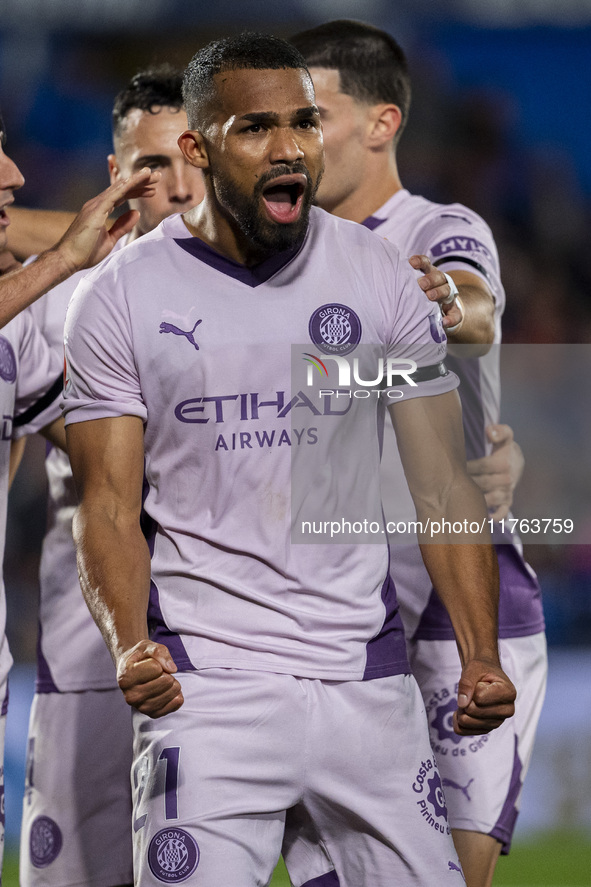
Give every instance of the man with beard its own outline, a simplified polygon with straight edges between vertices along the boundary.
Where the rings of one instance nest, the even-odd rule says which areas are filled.
[[[72,532],[72,517],[77,501],[68,456],[53,447],[45,457],[49,492],[48,527],[41,556],[38,661],[36,688],[29,726],[27,768],[21,836],[20,881],[22,887],[81,885],[111,887],[132,882],[131,797],[129,778],[132,750],[131,725],[128,708],[117,686],[113,662],[81,595]],[[186,162],[178,147],[177,138],[188,126],[182,98],[182,73],[167,65],[137,73],[115,99],[113,114],[114,153],[107,158],[113,184],[145,167],[161,173],[150,197],[131,199],[130,208],[138,213],[136,224],[114,249],[122,248],[155,227],[166,217],[194,206],[203,197],[202,173]],[[50,291],[30,309],[58,357],[58,366],[63,366],[63,332],[68,303],[84,271]],[[98,743],[96,731],[98,723],[107,726]]]
[[[281,848],[286,811],[300,802],[309,812],[333,860],[343,887],[464,883],[449,831],[418,687],[410,675],[394,592],[388,578],[386,543],[363,545],[351,533],[337,545],[292,543],[301,516],[325,500],[338,517],[354,497],[362,512],[379,502],[379,430],[388,399],[421,517],[457,513],[487,521],[483,498],[466,474],[455,378],[445,369],[440,310],[425,297],[396,248],[362,228],[310,208],[323,168],[322,136],[311,80],[302,56],[281,39],[246,33],[208,45],[195,56],[185,73],[184,98],[190,129],[178,140],[186,159],[204,173],[205,197],[198,207],[166,221],[86,277],[73,296],[66,324],[66,417],[69,453],[81,503],[74,524],[83,592],[117,665],[118,682],[134,712],[134,860],[136,881],[144,885],[196,877],[204,887],[248,887],[269,882]],[[451,614],[463,660],[456,721],[460,733],[488,732],[513,713],[514,689],[500,667],[496,647],[496,569],[491,545],[424,546],[423,552]],[[363,378],[373,378],[375,354],[392,356],[402,344],[414,354],[400,387],[388,382],[359,410],[325,390],[316,397],[305,379],[309,348],[324,352],[319,362],[346,372],[349,353]],[[429,456],[434,437],[437,441],[437,463]]]

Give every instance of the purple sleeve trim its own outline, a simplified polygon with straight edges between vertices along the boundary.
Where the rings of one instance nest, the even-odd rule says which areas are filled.
[[[301,887],[340,887],[340,882],[338,876],[333,869],[325,874],[310,880],[301,885]]]
[[[489,834],[502,844],[501,855],[508,855],[510,850],[511,842],[518,814],[516,803],[523,784],[521,779],[522,771],[522,764],[519,758],[517,744],[517,737],[515,737],[514,762],[509,789],[506,800],[498,820],[494,827]]]

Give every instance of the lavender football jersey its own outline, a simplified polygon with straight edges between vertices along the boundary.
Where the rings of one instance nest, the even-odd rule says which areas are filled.
[[[72,530],[72,522],[77,500],[68,454],[49,446],[45,464],[48,484],[47,529],[42,548],[40,574],[39,642],[37,646],[37,692],[64,692],[117,687],[114,665],[101,634],[90,614],[80,588]],[[63,365],[64,325],[68,304],[77,285],[89,271],[83,270],[60,284],[30,307],[43,336]],[[122,238],[115,246],[113,252],[125,246],[127,238]]]
[[[505,304],[505,293],[501,282],[497,249],[489,227],[479,215],[460,204],[440,205],[401,189],[364,223],[367,228],[395,243],[406,258],[416,254],[425,254],[443,271],[466,270],[482,278],[488,285],[495,299],[495,345],[501,343],[501,319]],[[460,359],[448,356],[445,363],[459,376],[467,459],[479,458],[492,451],[485,434],[486,425],[500,421],[500,387],[499,348],[494,346],[483,358]],[[540,589],[534,572],[524,560],[520,540],[508,533],[496,547],[500,571],[499,633],[501,637],[523,636],[538,633],[544,628]],[[454,637],[449,618],[433,589],[417,548],[393,544],[391,548],[392,574],[397,588],[404,625],[409,636],[426,639],[450,639]],[[385,513],[388,519],[395,522],[413,519],[415,513],[409,493],[401,494],[406,486],[400,462],[395,451],[395,436],[391,427],[386,426],[382,466]],[[397,496],[388,495],[394,488]]]
[[[408,671],[403,633],[388,569],[387,544],[292,544],[292,477],[300,462],[314,467],[315,446],[339,453],[339,466],[323,463],[313,485],[334,498],[337,509],[354,495],[362,441],[367,482],[362,485],[368,503],[379,500],[379,414],[384,398],[374,397],[349,445],[331,395],[314,399],[305,388],[305,356],[355,356],[366,344],[388,355],[401,343],[426,343],[423,366],[439,365],[445,351],[438,310],[423,295],[409,266],[395,247],[359,226],[313,208],[304,244],[251,268],[232,262],[190,235],[180,216],[174,216],[90,273],[75,291],[66,322],[67,377],[64,406],[67,424],[108,417],[137,416],[144,422],[145,472],[144,523],[153,562],[148,620],[153,638],[167,644],[179,668],[233,667],[336,680],[361,680]],[[405,388],[407,397],[435,395],[456,388],[456,377],[446,372]],[[301,373],[294,372],[294,346],[299,346]]]
[[[56,358],[39,332],[28,308],[3,328],[0,333],[0,399],[1,421],[0,450],[0,563],[3,559],[6,528],[6,518],[10,448],[12,440],[38,431],[58,418],[60,414],[59,404],[62,385],[62,361]],[[12,661],[5,635],[6,611],[4,584],[0,575],[0,683],[5,679]]]

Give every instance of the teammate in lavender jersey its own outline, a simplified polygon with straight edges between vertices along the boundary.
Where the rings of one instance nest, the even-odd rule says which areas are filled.
[[[83,591],[116,661],[120,686],[134,711],[136,880],[143,885],[185,880],[196,870],[201,885],[268,883],[281,846],[285,811],[302,800],[330,852],[343,886],[462,882],[460,866],[443,819],[445,811],[418,688],[410,675],[388,577],[386,545],[291,545],[291,457],[297,462],[322,439],[329,452],[349,445],[329,402],[323,414],[303,392],[292,395],[291,345],[305,341],[326,349],[322,313],[345,312],[338,344],[350,351],[365,343],[389,351],[397,342],[421,342],[430,357],[391,411],[422,516],[431,515],[436,500],[486,515],[484,500],[465,472],[455,378],[441,364],[439,308],[427,301],[397,249],[366,230],[309,207],[323,171],[322,135],[311,80],[302,58],[283,40],[248,34],[210,45],[195,56],[185,75],[185,98],[190,128],[179,141],[186,159],[205,174],[205,198],[198,208],[166,221],[86,278],[74,294],[66,322],[67,378],[65,404],[69,451],[81,503],[75,519]],[[491,545],[466,545],[459,548],[425,546],[423,551],[451,614],[464,658],[456,723],[461,734],[488,732],[512,713],[514,690],[499,665],[496,644],[495,566]],[[377,397],[355,428],[368,452],[367,502],[379,502],[378,420],[383,409]],[[356,482],[357,443],[339,470],[317,478],[344,504]],[[417,444],[433,427],[446,454],[441,471]],[[419,827],[424,831],[420,849],[408,836]],[[288,431],[290,418],[314,426]],[[173,331],[194,331],[193,342]]]
[[[37,328],[29,311],[24,311],[3,327],[0,337],[0,486],[0,563],[3,559],[6,525],[6,513],[9,484],[9,472],[12,442],[28,434],[40,431],[57,446],[65,446],[65,437],[59,404],[62,386],[62,360],[54,355]],[[0,574],[0,870],[4,843],[4,787],[3,770],[5,726],[8,703],[8,674],[12,660],[5,634],[6,606],[3,580]],[[15,164],[4,152],[5,135],[3,123],[0,119],[0,194],[4,204],[25,181]],[[3,214],[0,226],[0,250],[4,248],[8,218]]]
[[[479,345],[483,353],[501,341],[501,317],[505,303],[496,249],[490,229],[480,217],[462,205],[443,206],[411,194],[402,187],[396,161],[396,148],[409,114],[410,82],[404,53],[389,34],[359,22],[333,21],[297,35],[293,41],[309,62],[323,125],[327,169],[316,200],[337,216],[357,221],[398,245],[404,255],[422,254],[410,260],[426,274],[420,283],[434,299],[447,271],[457,284],[463,317],[458,327],[443,319],[449,343]],[[518,808],[520,791],[532,751],[535,730],[543,701],[547,668],[540,589],[533,571],[523,560],[519,539],[507,537],[497,546],[500,574],[500,657],[518,692],[517,715],[479,744],[460,738],[452,729],[458,659],[452,628],[422,564],[418,548],[391,544],[392,573],[397,589],[414,673],[421,687],[429,718],[432,742],[443,778],[453,834],[469,887],[490,886],[499,852],[508,852]],[[499,425],[500,394],[497,346],[479,359],[447,359],[459,378],[470,472],[486,493],[493,518],[506,517],[523,461],[509,426]],[[398,460],[393,455],[395,440],[386,438],[383,463],[385,515],[393,522],[415,518],[412,501],[401,501],[400,490],[405,486]]]
[[[21,836],[20,878],[22,886],[87,884],[96,887],[113,887],[133,881],[130,782],[132,740],[130,712],[117,686],[114,664],[81,594],[72,531],[72,517],[77,501],[67,454],[54,448],[47,454],[46,465],[49,487],[48,528],[43,546],[40,575],[40,628],[37,681],[29,728],[28,755]],[[116,98],[113,113],[114,153],[107,158],[112,184],[146,167],[161,174],[152,196],[129,201],[137,216],[133,229],[116,245],[119,249],[154,228],[164,218],[198,203],[204,193],[201,173],[185,161],[177,145],[178,136],[188,127],[182,104],[182,73],[166,65],[138,73]],[[54,289],[31,308],[42,331],[62,363],[64,322],[70,297],[85,272],[81,272]],[[97,725],[104,726],[97,742]]]

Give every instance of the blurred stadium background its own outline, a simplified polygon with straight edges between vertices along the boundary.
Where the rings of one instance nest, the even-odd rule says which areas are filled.
[[[108,183],[106,157],[110,150],[110,113],[113,96],[133,73],[145,64],[167,60],[183,66],[200,46],[215,37],[252,27],[284,36],[333,17],[351,17],[369,21],[392,32],[410,56],[414,93],[411,121],[398,152],[404,186],[441,202],[462,201],[482,214],[491,226],[498,242],[508,303],[504,324],[504,340],[513,343],[589,345],[591,334],[591,0],[357,0],[221,0],[211,5],[182,0],[2,0],[0,12],[0,101],[9,134],[8,150],[28,179],[17,200],[22,206],[74,209]],[[496,885],[565,885],[583,887],[591,884],[591,524],[577,526],[570,545],[527,546],[528,557],[541,576],[550,644],[550,682],[532,766],[524,794],[514,853],[499,864]],[[37,568],[44,523],[43,443],[31,441],[12,494],[5,568],[9,613],[9,637],[16,663],[12,678],[6,758],[6,812],[10,870],[4,884],[16,884],[13,853],[18,839],[28,710],[32,687],[37,629]],[[535,444],[526,451],[526,480],[543,491],[547,481],[547,461],[540,461]],[[584,413],[590,386],[586,376],[570,405],[572,413]],[[582,487],[587,491],[591,476],[581,472]]]

